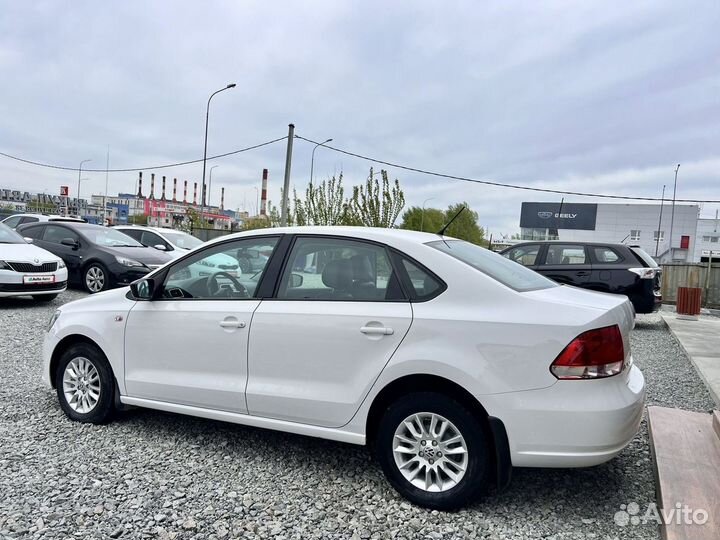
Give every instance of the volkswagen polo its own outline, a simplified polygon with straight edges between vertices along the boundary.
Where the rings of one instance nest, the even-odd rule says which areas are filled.
[[[489,486],[506,486],[512,467],[586,467],[614,458],[635,436],[642,416],[645,392],[644,376],[633,363],[629,335],[634,323],[632,307],[626,298],[560,286],[528,269],[483,248],[453,238],[412,231],[348,227],[299,227],[258,230],[230,235],[203,246],[126,287],[66,304],[52,316],[44,342],[43,381],[55,390],[62,410],[74,421],[98,423],[108,421],[119,408],[137,406],[371,446],[390,483],[411,502],[431,508],[450,509],[465,505]],[[188,277],[187,267],[219,254],[261,249],[269,255],[264,266],[254,273],[235,275],[219,269],[209,276]]]

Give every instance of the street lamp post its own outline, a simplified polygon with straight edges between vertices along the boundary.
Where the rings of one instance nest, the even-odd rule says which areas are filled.
[[[76,199],[77,201],[77,214],[79,217],[80,201],[80,193],[81,175],[82,167],[84,163],[90,162],[93,160],[89,159],[88,159],[81,161],[79,166],[78,173],[78,179]]]
[[[254,188],[256,192],[256,201],[255,212],[255,216],[258,216],[259,214],[259,190],[257,186],[254,186]]]
[[[675,170],[675,174],[674,183],[672,204],[671,211],[671,219],[670,226],[669,245],[670,257],[672,261],[673,255],[673,246],[672,239],[674,220],[675,201],[676,197],[677,178],[680,165],[679,163]],[[660,231],[658,231],[658,236],[660,235]]]
[[[210,201],[210,197],[212,181],[212,173],[213,169],[219,167],[219,165],[213,165],[209,170],[209,178],[207,194],[207,204],[208,208],[211,206]]]
[[[422,206],[421,221],[421,231],[424,231],[424,221],[425,205],[427,202],[434,199],[434,197],[430,197],[424,201]]]
[[[231,83],[225,87],[216,91],[210,95],[207,103],[206,114],[205,136],[204,143],[203,168],[202,178],[201,199],[200,220],[202,221],[204,212],[206,192],[205,189],[205,175],[206,171],[207,149],[209,114],[209,108],[211,99],[217,94],[228,89],[234,88],[237,84]]]
[[[319,146],[322,146],[328,143],[334,141],[332,140],[334,139],[330,138],[321,143],[317,143],[313,149],[311,157],[311,163],[310,180],[310,184],[312,184],[314,179],[313,176],[314,160],[314,156],[315,152]]]

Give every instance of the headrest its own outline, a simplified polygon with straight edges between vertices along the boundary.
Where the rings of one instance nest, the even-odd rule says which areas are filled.
[[[352,270],[351,261],[348,259],[338,259],[327,262],[322,272],[322,280],[325,285],[335,290],[346,290],[350,288],[352,284]]]
[[[368,257],[364,255],[356,255],[350,258],[352,265],[352,277],[355,283],[375,282],[371,263]]]

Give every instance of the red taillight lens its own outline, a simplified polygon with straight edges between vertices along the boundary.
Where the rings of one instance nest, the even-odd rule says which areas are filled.
[[[624,348],[622,336],[618,325],[583,332],[566,347],[555,360],[550,367],[552,374],[559,379],[591,379],[607,377],[615,375],[622,371],[624,362]]]

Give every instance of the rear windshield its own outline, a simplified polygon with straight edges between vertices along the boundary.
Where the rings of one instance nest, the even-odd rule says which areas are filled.
[[[445,253],[484,273],[499,282],[519,292],[549,288],[558,286],[556,283],[534,271],[527,268],[498,254],[473,244],[460,240],[441,240],[428,243],[427,245]]]
[[[657,269],[658,265],[652,257],[646,252],[642,249],[638,247],[630,247],[631,251],[648,267]]]

